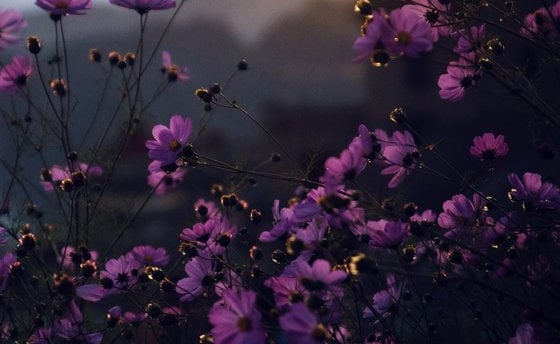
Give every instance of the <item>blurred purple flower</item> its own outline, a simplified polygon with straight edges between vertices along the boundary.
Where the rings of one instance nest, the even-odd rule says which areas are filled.
[[[405,177],[410,174],[411,170],[415,168],[418,162],[419,155],[417,147],[413,137],[411,133],[406,130],[402,132],[396,131],[391,138],[392,143],[387,145],[383,150],[383,158],[385,163],[389,165],[381,171],[382,175],[394,174],[389,182],[388,187],[390,188],[394,188],[401,184]]]
[[[447,14],[451,8],[449,2],[444,2],[437,0],[415,0],[414,3],[403,6],[403,10],[411,11],[415,13],[426,21],[431,27],[431,38],[433,42],[438,41],[440,36],[449,36],[452,30],[452,24],[449,22]]]
[[[149,186],[153,187],[157,187],[155,191],[155,195],[161,195],[177,187],[182,182],[184,178],[186,173],[186,169],[178,169],[172,172],[166,172],[162,170],[160,161],[152,161],[148,167],[150,174],[147,178],[147,182]]]
[[[105,266],[105,270],[101,271],[101,279],[106,278],[111,280],[114,288],[121,290],[125,290],[135,285],[138,280],[138,270],[141,266],[135,258],[131,254],[127,254],[116,259],[112,259],[106,262]]]
[[[142,265],[155,266],[159,267],[163,267],[167,265],[169,261],[169,256],[164,248],[160,247],[156,249],[151,246],[147,245],[135,246],[131,252],[131,253],[135,260]]]
[[[82,172],[86,177],[99,176],[103,173],[103,169],[101,167],[92,165],[91,166],[85,163],[77,163],[72,173],[68,167],[69,166],[62,167],[58,165],[53,165],[51,169],[46,173],[41,175],[41,184],[44,190],[48,192],[54,190],[54,186],[59,187],[62,181],[67,179],[72,180],[72,176],[73,172]]]
[[[367,162],[364,156],[364,151],[359,140],[353,140],[347,149],[344,149],[341,153],[339,157],[329,157],[324,164],[326,176],[330,175],[334,181],[333,184],[340,184],[346,181],[351,181],[363,171]]]
[[[451,200],[448,200],[443,203],[443,213],[440,213],[438,220],[438,225],[445,229],[452,229],[461,228],[472,225],[474,223],[475,213],[475,207],[471,201],[463,194],[453,195]]]
[[[17,258],[13,253],[9,252],[10,253],[6,253],[0,261],[0,294],[6,289],[7,285],[10,275],[10,271],[11,267],[17,260]]]
[[[19,88],[25,85],[30,77],[33,71],[31,57],[27,55],[18,55],[13,57],[11,63],[5,65],[0,71],[0,92],[14,93]]]
[[[523,202],[523,206],[526,210],[530,210],[533,207],[540,210],[551,209],[556,210],[560,209],[560,188],[553,184],[548,182],[542,182],[541,175],[534,173],[526,172],[523,176],[523,180],[520,180],[516,173],[512,173],[508,175],[508,179],[513,188],[511,190],[508,194],[511,200]]]
[[[182,81],[186,81],[190,79],[190,77],[188,74],[188,67],[180,67],[177,65],[172,63],[170,55],[168,51],[162,51],[162,65],[163,63],[162,71],[166,73],[169,82]]]
[[[378,221],[368,221],[367,226],[370,237],[369,245],[373,247],[384,248],[392,248],[397,246],[402,243],[402,242],[409,232],[409,224],[398,221],[389,221],[382,219]]]
[[[285,268],[285,276],[298,278],[299,282],[308,290],[314,292],[326,290],[329,290],[335,294],[340,294],[341,292],[340,284],[346,280],[347,276],[346,272],[342,270],[332,270],[331,265],[327,260],[321,259],[316,259],[311,266],[305,261],[301,260],[293,262],[293,263]]]
[[[7,45],[14,44],[18,42],[20,37],[16,33],[27,26],[27,22],[20,13],[12,9],[2,10],[0,8],[0,51],[4,50]]]
[[[277,307],[282,310],[293,304],[305,301],[309,293],[296,278],[285,276],[280,276],[278,277],[271,277],[264,282],[265,287],[272,289],[276,306]]]
[[[2,245],[6,243],[7,241],[6,237],[7,231],[7,229],[1,226],[0,227],[0,245]]]
[[[372,300],[371,307],[366,307],[363,311],[363,317],[368,318],[376,316],[377,317],[381,317],[391,310],[394,304],[397,303],[400,297],[402,289],[404,285],[403,283],[397,284],[394,274],[390,273],[386,275],[386,282],[387,288],[381,290],[377,292],[373,295]]]
[[[325,327],[318,320],[315,314],[307,308],[307,307],[303,302],[292,305],[289,311],[281,316],[279,321],[281,329],[285,332],[289,343],[308,344],[320,344],[330,337],[329,333]]]
[[[155,126],[152,131],[154,140],[146,140],[145,145],[149,151],[149,157],[154,160],[160,161],[162,166],[175,163],[180,153],[187,144],[192,132],[192,124],[190,118],[175,115],[171,117],[169,127],[159,124]]]
[[[172,8],[176,6],[176,0],[109,0],[112,4],[126,8],[136,10],[139,14],[144,14],[150,10],[162,10]]]
[[[457,61],[450,62],[447,67],[447,73],[440,76],[438,80],[439,92],[440,98],[451,101],[458,101],[464,99],[466,90],[475,85],[478,80],[480,79],[481,73],[474,65],[474,53],[469,53],[471,54],[464,55]]]
[[[433,50],[432,28],[425,20],[414,11],[404,8],[398,8],[391,11],[387,20],[381,23],[381,27],[382,41],[388,52],[393,55],[403,55],[411,57],[417,57],[421,54]]]
[[[52,343],[52,328],[48,327],[41,327],[36,329],[32,335],[28,338],[26,343],[29,344],[47,344]]]
[[[61,338],[68,340],[90,344],[100,344],[103,338],[103,333],[85,333],[81,327],[84,321],[83,316],[74,300],[71,300],[69,309],[64,318],[60,318],[55,321],[54,327],[56,335]]]
[[[483,40],[485,36],[486,30],[485,24],[482,24],[478,27],[472,26],[468,32],[462,31],[457,32],[455,36],[458,36],[457,45],[454,49],[454,52],[461,54],[465,54],[475,52],[480,49],[483,45]]]
[[[80,14],[85,14],[84,10],[89,10],[92,6],[92,0],[36,0],[35,4],[39,7],[43,9],[51,14],[57,15]]]
[[[187,277],[179,280],[176,285],[176,292],[181,295],[180,300],[182,302],[194,300],[198,296],[202,294],[207,288],[214,286],[215,282],[214,276],[215,274],[212,264],[212,260],[207,257],[195,257],[188,262],[185,266],[185,272],[187,273]]]
[[[232,290],[225,290],[222,295],[223,299],[216,302],[211,309],[208,316],[209,321],[213,326],[211,332],[214,337],[216,344],[264,344],[266,341],[266,335],[261,323],[261,315],[256,306],[256,300],[257,296],[256,292],[249,290],[236,291]]]
[[[362,62],[373,57],[377,53],[384,50],[384,46],[381,40],[381,27],[386,21],[386,14],[382,8],[380,13],[375,11],[372,14],[372,20],[364,30],[364,32],[361,36],[357,38],[353,46],[353,49],[357,54],[353,61],[356,62]]]
[[[558,33],[556,23],[560,18],[558,3],[548,8],[542,7],[525,16],[523,25],[521,29],[521,34],[526,37],[532,39],[552,39],[556,37]]]
[[[498,157],[503,157],[508,153],[509,149],[507,144],[503,135],[498,135],[496,136],[492,133],[486,133],[481,136],[478,136],[473,139],[473,146],[470,147],[470,154],[482,160],[491,160]]]
[[[539,338],[541,334],[536,330],[534,326],[527,322],[526,322],[519,325],[516,330],[516,336],[509,339],[508,344],[543,344],[546,342]]]

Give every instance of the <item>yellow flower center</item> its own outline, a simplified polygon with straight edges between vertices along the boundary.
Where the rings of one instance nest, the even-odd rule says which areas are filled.
[[[171,151],[175,152],[179,151],[182,147],[182,145],[175,139],[174,139],[169,142],[168,146],[171,150]]]

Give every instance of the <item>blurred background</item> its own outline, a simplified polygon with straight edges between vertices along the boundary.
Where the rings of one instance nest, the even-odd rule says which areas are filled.
[[[486,92],[494,86],[490,80],[480,82],[480,90],[472,90],[462,102],[452,103],[439,99],[436,79],[444,72],[449,56],[433,53],[419,59],[398,59],[383,68],[353,63],[352,45],[359,35],[362,17],[353,12],[353,0],[242,0],[192,0],[185,3],[154,55],[144,83],[144,95],[147,99],[161,81],[161,50],[168,50],[175,64],[189,67],[190,81],[172,85],[147,111],[128,146],[110,189],[112,201],[126,213],[140,203],[150,190],[146,183],[148,159],[144,142],[151,137],[151,127],[159,122],[167,125],[171,115],[177,113],[192,117],[195,132],[210,118],[208,125],[195,142],[195,151],[250,170],[281,150],[264,132],[238,111],[216,108],[209,114],[194,94],[195,89],[218,82],[223,84],[235,70],[239,60],[246,59],[250,68],[238,74],[228,83],[225,93],[264,125],[286,147],[294,161],[282,153],[282,162],[264,164],[263,170],[287,175],[311,165],[312,177],[320,176],[323,160],[341,151],[357,133],[358,124],[364,123],[372,130],[378,126],[389,132],[402,129],[388,120],[388,113],[397,106],[404,108],[411,124],[418,132],[417,141],[420,145],[437,144],[447,162],[434,158],[428,151],[424,156],[427,165],[451,175],[447,161],[463,173],[465,178],[488,178],[482,189],[505,202],[508,173],[530,171],[553,174],[559,168],[554,160],[543,160],[536,147],[548,137],[531,122],[528,109],[498,89],[498,96]],[[73,92],[72,135],[78,143],[92,120],[91,115],[98,104],[107,70],[106,54],[113,50],[122,53],[135,50],[138,41],[139,17],[135,12],[94,0],[94,7],[82,16],[69,16],[62,19],[69,49],[70,75]],[[213,183],[222,183],[228,193],[234,191],[252,207],[261,210],[266,220],[253,230],[257,233],[269,227],[272,202],[277,197],[284,205],[299,185],[255,177],[255,185],[240,190],[232,187],[238,181],[219,171],[192,169],[177,191],[149,203],[145,213],[133,229],[135,235],[122,248],[126,251],[134,241],[153,240],[153,245],[163,245],[170,240],[175,240],[181,228],[192,225],[192,203],[200,197],[211,198],[209,190]],[[379,169],[373,168],[352,187],[362,187],[380,199],[406,194],[423,209],[431,207],[439,211],[443,201],[462,190],[460,183],[448,182],[425,173],[415,173],[395,192],[385,188],[389,178],[379,176]],[[54,56],[54,26],[48,15],[34,5],[32,0],[2,0],[2,8],[16,8],[24,13],[29,23],[22,36],[38,35],[42,41],[41,62],[49,69],[47,61]],[[505,134],[511,154],[490,168],[468,154],[473,137],[487,132]],[[145,49],[153,51],[173,10],[149,12]],[[119,82],[109,83],[109,92],[96,123],[107,121],[119,93]],[[20,172],[39,187],[39,169],[30,153]],[[47,165],[60,164],[64,161],[58,148],[47,143],[49,150]],[[90,48],[99,48],[104,58],[101,64],[87,62]],[[87,157],[88,148],[100,134],[94,130],[90,132],[80,154]],[[18,48],[11,48],[0,55],[1,61],[8,61],[13,54],[25,51],[23,44]],[[402,1],[385,1],[378,3],[388,8],[402,5]],[[514,57],[526,54],[525,48],[509,49]],[[10,100],[6,95],[0,95],[3,108],[9,108]],[[35,77],[30,83],[33,92],[41,92]],[[11,147],[3,144],[2,154],[9,157]],[[112,140],[118,141],[120,130],[114,130]],[[6,170],[1,170],[0,179],[6,178]],[[124,114],[117,121],[125,122]]]

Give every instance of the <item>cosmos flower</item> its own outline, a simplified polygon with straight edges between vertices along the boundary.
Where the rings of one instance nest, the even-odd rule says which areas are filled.
[[[211,332],[214,337],[216,344],[264,344],[266,341],[266,335],[261,323],[261,315],[256,306],[257,293],[251,290],[242,290],[238,291],[232,290],[225,290],[222,295],[222,300],[217,301],[210,310],[208,317],[209,322],[213,325]]]
[[[378,12],[374,11],[372,14],[372,20],[365,28],[363,34],[357,38],[353,46],[353,49],[357,55],[353,61],[356,62],[362,62],[368,59],[371,59],[372,63],[377,66],[375,63],[380,62],[379,59],[383,54],[387,59],[384,63],[380,63],[380,65],[387,64],[389,56],[384,51],[384,46],[381,40],[381,27],[386,23],[386,15],[384,11]]]
[[[271,277],[264,282],[265,287],[272,289],[276,306],[280,309],[285,309],[294,304],[300,302],[302,302],[308,297],[309,293],[296,278],[285,276],[280,276],[278,277]]]
[[[71,181],[73,185],[76,177],[82,178],[83,177],[87,178],[95,176],[99,176],[103,173],[103,169],[101,167],[84,163],[77,163],[74,169],[74,172],[70,172],[69,166],[62,167],[58,165],[53,165],[51,169],[41,174],[41,184],[44,190],[48,192],[54,190],[55,187],[63,189],[62,185],[64,181]]]
[[[438,225],[445,229],[450,229],[461,228],[473,224],[475,216],[475,206],[465,195],[461,194],[453,195],[451,200],[448,200],[443,203],[443,213],[440,214],[438,218]]]
[[[147,184],[152,187],[156,187],[155,194],[158,195],[162,195],[178,187],[183,181],[186,174],[186,169],[183,168],[172,171],[166,172],[162,170],[160,161],[153,161],[148,165],[148,169],[150,173],[147,178]]]
[[[440,98],[451,101],[457,101],[462,100],[465,96],[466,90],[470,88],[476,84],[480,78],[481,74],[480,70],[474,66],[473,62],[475,57],[473,52],[461,58],[457,61],[450,62],[447,67],[447,73],[440,76],[438,80],[439,92]]]
[[[557,4],[549,8],[541,7],[533,12],[525,16],[524,20],[524,24],[521,29],[521,34],[526,37],[532,39],[540,38],[545,39],[552,39],[558,35],[557,28],[555,22],[559,20],[558,6]]]
[[[81,14],[85,14],[84,10],[89,10],[92,6],[92,0],[36,0],[35,4],[39,7],[43,9],[51,14],[56,15]]]
[[[126,8],[136,10],[139,14],[144,14],[150,10],[162,10],[172,8],[176,6],[176,0],[109,0],[112,4]]]
[[[340,184],[346,181],[352,180],[364,170],[367,162],[364,156],[364,152],[359,140],[353,140],[347,149],[344,149],[341,153],[339,157],[329,157],[325,163],[325,174],[330,176],[333,178],[327,178],[335,181],[331,184]]]
[[[162,72],[166,73],[169,82],[182,81],[186,81],[190,79],[190,77],[188,74],[188,67],[180,67],[177,65],[172,63],[170,55],[168,51],[162,51]]]
[[[18,30],[19,31],[27,26],[27,22],[20,13],[12,9],[2,10],[0,8],[0,51],[3,51],[8,45],[17,43],[19,40]]]
[[[431,38],[434,42],[438,41],[440,36],[448,36],[452,30],[452,26],[449,22],[447,15],[451,8],[450,4],[437,0],[415,0],[414,3],[403,6],[403,10],[408,10],[413,12],[424,19],[432,27],[431,32]]]
[[[541,339],[542,333],[531,324],[527,322],[520,324],[517,328],[515,337],[509,338],[508,344],[539,344],[547,342]]]
[[[185,264],[185,272],[187,273],[187,277],[179,280],[176,285],[176,292],[181,295],[180,300],[181,302],[190,301],[200,295],[208,288],[214,286],[215,282],[214,276],[215,274],[212,264],[212,260],[207,257],[195,257]]]
[[[374,247],[383,248],[391,248],[400,244],[409,232],[409,224],[398,221],[389,221],[382,219],[378,221],[368,221],[367,225],[370,235],[370,239],[369,244]]]
[[[175,163],[180,153],[187,144],[192,132],[192,123],[190,118],[175,115],[171,117],[169,127],[159,124],[155,126],[152,131],[154,140],[148,140],[144,143],[149,152],[149,157],[154,160],[160,161],[162,166]]]
[[[366,307],[363,311],[363,317],[366,318],[374,317],[375,316],[380,317],[386,314],[400,298],[401,292],[404,284],[397,284],[394,274],[390,273],[386,277],[386,282],[387,288],[379,291],[374,294],[372,298],[372,302],[370,307]]]
[[[303,303],[297,303],[291,306],[289,311],[280,317],[280,326],[285,333],[290,343],[307,344],[320,344],[330,337],[330,335],[326,328],[319,322],[316,315]]]
[[[18,55],[13,57],[11,63],[5,65],[0,71],[0,92],[14,93],[17,89],[25,85],[30,77],[33,71],[32,66],[31,57],[26,55]]]
[[[508,175],[508,179],[513,188],[509,193],[510,200],[523,202],[523,206],[525,210],[529,210],[534,207],[534,208],[542,210],[549,209],[560,209],[560,188],[552,183],[542,181],[541,175],[535,173],[525,172],[522,181],[515,172]]]
[[[403,133],[396,131],[391,138],[392,144],[387,145],[383,150],[383,158],[385,163],[390,166],[384,168],[381,172],[382,175],[393,175],[388,184],[388,188],[394,188],[401,184],[405,177],[409,175],[416,166],[418,161],[419,155],[417,147],[413,137],[411,133],[405,130]]]
[[[486,30],[485,24],[481,24],[479,27],[475,26],[471,27],[468,33],[463,31],[458,32],[455,36],[458,36],[457,45],[454,49],[454,52],[461,54],[465,54],[475,52],[482,47],[483,41],[485,36]]]
[[[491,160],[498,157],[503,157],[508,153],[509,149],[503,135],[498,135],[496,136],[492,133],[486,133],[481,136],[478,136],[473,139],[473,146],[470,147],[470,154],[482,160]]]
[[[169,261],[169,256],[164,248],[160,247],[156,249],[151,246],[147,245],[135,246],[131,252],[134,259],[142,265],[147,265],[152,266],[163,267],[167,265]]]
[[[417,57],[421,54],[433,50],[432,28],[430,24],[426,22],[423,18],[413,11],[402,8],[398,8],[390,12],[389,17],[381,26],[382,41],[388,52],[392,55],[403,55],[411,57]]]
[[[131,254],[127,254],[116,259],[112,259],[106,262],[105,266],[105,270],[101,271],[101,279],[108,279],[112,281],[112,286],[120,290],[124,290],[128,289],[136,284],[138,280],[138,270],[141,266],[135,258]]]
[[[340,284],[346,280],[347,276],[346,272],[342,270],[332,270],[331,265],[327,260],[321,259],[317,259],[310,265],[304,260],[296,261],[287,267],[286,267],[285,272],[286,276],[298,278],[299,282],[308,290],[312,292],[316,291],[329,290],[336,294],[340,293]]]

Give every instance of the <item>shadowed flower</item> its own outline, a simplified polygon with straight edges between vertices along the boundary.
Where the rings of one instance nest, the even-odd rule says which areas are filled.
[[[394,55],[398,55],[402,54],[411,57],[417,57],[422,53],[433,50],[432,30],[431,26],[423,18],[413,11],[403,8],[401,9],[396,9],[390,12],[389,17],[381,26],[382,40],[389,53]]]
[[[45,191],[53,191],[55,186],[60,189],[64,189],[63,184],[64,181],[70,181],[72,185],[78,187],[75,182],[84,183],[88,177],[99,176],[103,173],[103,169],[98,166],[91,166],[85,163],[77,163],[72,173],[67,165],[63,168],[58,165],[53,165],[51,169],[41,174],[41,185]],[[75,178],[81,179],[79,181]]]
[[[289,277],[296,277],[305,288],[310,291],[321,291],[327,289],[336,294],[341,292],[340,284],[346,280],[347,276],[346,272],[342,270],[331,270],[331,264],[326,260],[322,259],[318,259],[310,266],[306,261],[300,260],[293,263],[285,269],[285,275]]]
[[[315,314],[307,308],[303,302],[292,305],[289,311],[280,317],[280,326],[287,336],[289,343],[308,344],[318,344],[323,343],[331,336],[323,324],[319,323]]]
[[[112,4],[126,8],[136,10],[139,14],[144,14],[150,10],[162,10],[172,8],[176,6],[176,0],[109,0]]]
[[[542,7],[525,16],[523,25],[520,33],[527,38],[536,39],[540,38],[545,39],[551,39],[557,36],[558,32],[555,22],[559,20],[558,5],[554,5],[549,8]]]
[[[309,293],[298,280],[298,279],[286,276],[281,276],[277,277],[271,277],[264,282],[264,285],[272,290],[274,294],[275,305],[280,309],[284,309],[294,304],[305,301],[308,297]]]
[[[14,44],[19,41],[19,35],[16,33],[27,26],[27,22],[20,13],[12,9],[2,10],[0,8],[0,51],[4,50],[7,45]]]
[[[373,19],[364,30],[364,34],[357,38],[353,46],[353,49],[357,54],[353,61],[356,62],[362,62],[370,58],[373,65],[376,66],[380,66],[389,62],[389,56],[384,51],[384,46],[381,40],[381,27],[386,21],[386,15],[384,11],[380,12],[373,11],[372,16]],[[386,61],[383,63],[379,63],[378,58],[382,55],[386,56]],[[376,60],[376,54],[378,55]]]
[[[190,118],[183,117],[179,115],[175,115],[171,117],[169,127],[159,124],[155,126],[152,131],[154,140],[147,140],[145,144],[149,151],[149,157],[154,160],[160,161],[162,166],[175,163],[179,155],[187,144],[192,132],[192,123]]]
[[[43,9],[51,14],[56,15],[81,14],[85,14],[84,10],[90,9],[92,6],[92,0],[36,0],[35,4],[39,7]]]
[[[457,61],[451,61],[447,67],[447,73],[440,76],[438,80],[439,92],[440,98],[451,101],[457,101],[461,100],[465,97],[465,93],[467,89],[475,85],[480,78],[480,72],[474,65],[474,53],[471,53],[462,57]]]
[[[180,185],[184,178],[186,173],[186,169],[178,169],[172,172],[166,172],[162,170],[160,161],[152,161],[148,167],[150,174],[147,178],[148,185],[152,187],[156,187],[155,194],[160,195],[164,194],[169,191],[176,188]]]
[[[213,326],[211,332],[214,337],[216,344],[264,344],[266,341],[266,335],[261,323],[261,315],[256,306],[257,293],[251,290],[242,290],[238,291],[230,290],[223,291],[223,299],[215,303],[211,309],[208,316],[209,321]]]
[[[400,244],[409,232],[409,224],[398,221],[388,221],[383,219],[378,221],[368,221],[367,226],[370,237],[369,245],[374,247],[383,248],[391,248]]]
[[[411,11],[424,19],[432,27],[431,32],[431,37],[434,42],[438,41],[440,36],[448,36],[451,32],[452,28],[447,15],[450,10],[451,5],[447,2],[436,0],[415,0],[413,4],[403,6],[403,9]]]
[[[544,337],[541,332],[532,325],[526,322],[527,323],[523,323],[517,327],[515,337],[509,338],[508,344],[539,344],[547,342],[539,337]]]
[[[386,277],[386,282],[387,288],[379,291],[374,294],[372,300],[371,306],[367,307],[363,310],[363,317],[366,318],[377,316],[375,317],[380,317],[384,315],[389,311],[390,311],[394,304],[399,300],[403,286],[402,282],[398,286],[394,274],[390,273]]]
[[[170,55],[168,51],[162,51],[162,65],[163,63],[162,71],[167,74],[168,82],[182,81],[186,81],[190,79],[190,77],[187,72],[188,72],[188,67],[180,67],[177,65],[172,63]]]
[[[30,77],[33,71],[30,56],[19,55],[13,57],[11,63],[4,66],[0,71],[0,91],[3,92],[13,93],[19,88],[25,85]]]
[[[508,179],[513,188],[509,193],[510,200],[523,202],[524,209],[529,210],[534,207],[534,208],[542,210],[547,209],[560,209],[560,188],[553,184],[548,182],[542,182],[541,175],[534,173],[526,172],[523,176],[523,180],[520,180],[516,173],[512,173],[508,175]]]
[[[483,43],[482,42],[485,36],[485,24],[481,24],[479,27],[473,26],[470,29],[468,33],[463,31],[457,32],[455,36],[458,36],[457,46],[454,48],[454,52],[461,54],[475,52],[482,47]]]
[[[138,262],[143,265],[155,266],[159,267],[163,267],[167,265],[169,261],[169,256],[164,248],[160,247],[156,249],[148,245],[138,246],[134,247],[131,253],[134,258]]]
[[[133,286],[138,280],[138,270],[141,266],[135,258],[131,254],[127,254],[116,259],[112,259],[106,262],[105,266],[105,270],[101,271],[101,279],[108,279],[112,281],[112,286],[121,290],[125,290]]]
[[[215,282],[214,277],[215,273],[213,269],[211,259],[207,257],[195,257],[185,265],[185,271],[188,276],[178,281],[176,287],[176,292],[181,295],[180,301],[183,302],[192,300],[203,293],[208,288],[214,286]]]
[[[387,175],[394,174],[388,184],[388,188],[394,188],[401,184],[405,177],[409,175],[416,166],[418,161],[419,155],[417,147],[413,137],[411,133],[405,130],[403,133],[396,131],[391,138],[392,144],[387,145],[383,150],[383,156],[384,162],[390,166],[384,168],[381,172],[382,175]]]
[[[492,133],[486,133],[481,136],[478,136],[473,139],[473,146],[470,147],[470,154],[482,160],[491,160],[498,157],[503,157],[508,153],[509,149],[507,144],[503,135],[496,136]]]

